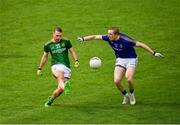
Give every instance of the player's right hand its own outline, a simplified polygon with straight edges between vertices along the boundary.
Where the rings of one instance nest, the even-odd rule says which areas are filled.
[[[82,37],[77,37],[77,40],[81,42],[84,42],[84,38]]]
[[[36,73],[37,75],[41,75],[41,70],[43,69],[39,68],[38,68]]]

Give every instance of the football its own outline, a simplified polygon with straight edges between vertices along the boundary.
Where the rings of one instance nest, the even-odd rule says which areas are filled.
[[[94,69],[100,68],[101,66],[102,61],[101,60],[99,57],[92,57],[89,62],[90,67]]]

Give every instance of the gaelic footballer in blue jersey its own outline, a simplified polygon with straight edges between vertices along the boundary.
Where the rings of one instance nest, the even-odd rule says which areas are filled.
[[[140,47],[147,51],[156,57],[163,57],[161,54],[154,51],[148,46],[145,44],[141,42],[137,41],[122,33],[120,33],[118,28],[116,27],[112,27],[108,29],[108,34],[106,35],[93,35],[82,37],[78,37],[78,39],[81,43],[82,42],[90,40],[103,40],[108,42],[108,43],[114,51],[115,53],[116,60],[114,72],[114,82],[119,90],[121,91],[124,96],[122,104],[126,104],[130,102],[131,105],[133,105],[137,102],[136,101],[134,93],[133,78],[138,59],[134,47]],[[121,81],[124,76],[125,76],[128,83],[129,87],[130,94],[128,94],[123,85]]]

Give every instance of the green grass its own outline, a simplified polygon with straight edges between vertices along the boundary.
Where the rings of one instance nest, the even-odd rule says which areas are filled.
[[[111,124],[122,123],[180,123],[180,98],[179,94],[180,88],[179,75],[180,53],[179,49],[180,17],[179,0],[52,0],[0,0],[0,123],[18,123],[78,123],[82,124],[93,123],[107,123]],[[165,55],[165,59],[157,59],[140,49],[136,49],[139,56],[139,62],[135,76],[135,90],[137,102],[136,106],[125,105],[121,105],[122,100],[122,96],[118,91],[113,82],[114,54],[106,42],[100,41],[93,41],[81,44],[76,40],[76,36],[82,36],[92,34],[106,34],[107,27],[111,26],[119,26],[121,31],[140,41],[144,41],[153,48]],[[50,59],[44,68],[42,76],[37,77],[35,73],[38,66],[40,58],[43,52],[43,44],[47,42],[51,38],[53,26],[61,26],[64,32],[64,36],[72,41],[73,46],[79,57],[80,63],[80,67],[76,69],[72,67],[72,92],[71,96],[63,95],[56,100],[51,108],[45,108],[44,104],[47,98],[56,87],[56,80],[51,76],[50,65]],[[103,65],[100,69],[96,70],[89,69],[88,62],[92,56],[97,56],[102,59]],[[125,79],[123,83],[127,86]]]

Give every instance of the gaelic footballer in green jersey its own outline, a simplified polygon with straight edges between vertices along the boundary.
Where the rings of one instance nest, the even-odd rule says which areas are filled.
[[[66,40],[62,39],[58,42],[53,42],[51,41],[47,43],[44,47],[44,51],[48,53],[49,51],[52,57],[51,61],[51,65],[59,64],[63,64],[69,68],[70,68],[70,62],[68,56],[68,51],[72,46],[72,45],[69,40]]]
[[[70,64],[68,53],[70,52],[71,55],[75,62],[74,67],[78,67],[79,66],[79,62],[76,54],[74,50],[70,41],[62,38],[62,29],[58,27],[56,27],[53,31],[53,39],[49,42],[45,44],[44,49],[44,53],[42,56],[39,67],[37,71],[37,75],[40,75],[41,71],[41,70],[45,64],[48,58],[48,54],[50,53],[51,57],[51,66],[52,72],[56,79],[58,84],[57,87],[52,94],[48,99],[49,100],[45,103],[45,107],[50,107],[56,97],[60,96],[64,91],[65,89],[65,94],[69,94],[70,92],[70,84],[69,80],[71,75]]]

